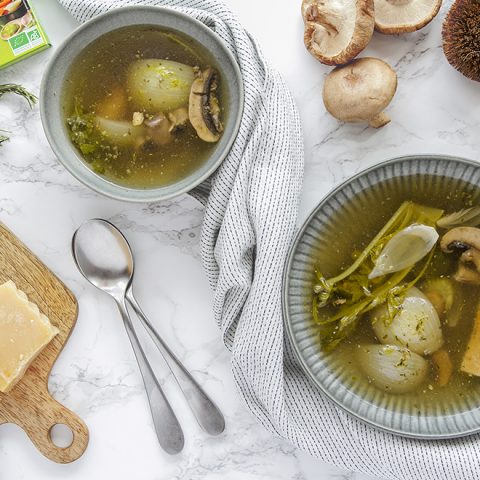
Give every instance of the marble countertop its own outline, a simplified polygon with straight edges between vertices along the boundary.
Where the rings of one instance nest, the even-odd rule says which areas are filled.
[[[0,105],[0,126],[13,132],[11,141],[0,148],[0,221],[6,224],[72,289],[81,305],[77,327],[53,370],[49,384],[54,397],[84,418],[90,429],[90,445],[82,458],[71,465],[55,465],[42,457],[19,428],[11,425],[0,426],[0,480],[42,479],[98,480],[103,478],[153,480],[193,479],[251,480],[368,480],[364,475],[345,472],[316,460],[266,432],[246,409],[236,393],[229,365],[229,355],[224,347],[211,313],[211,294],[200,263],[198,242],[203,210],[188,196],[155,205],[133,205],[103,198],[83,187],[58,164],[42,132],[38,109],[29,112],[18,99],[4,97]],[[256,0],[228,0],[229,5],[259,42],[265,54],[286,79],[299,105],[305,134],[306,172],[300,222],[328,191],[350,175],[380,161],[400,155],[419,153],[444,153],[478,159],[480,140],[480,85],[464,78],[448,65],[441,50],[441,21],[451,1],[445,3],[435,22],[418,32],[398,37],[375,36],[365,53],[388,61],[399,75],[399,89],[388,111],[393,122],[379,131],[360,125],[341,125],[326,113],[321,98],[322,82],[329,69],[315,61],[304,49],[299,0],[278,0],[274,5]],[[220,438],[209,438],[200,431],[185,403],[166,379],[167,394],[173,396],[187,435],[184,453],[171,458],[158,447],[138,369],[114,304],[79,275],[69,252],[72,233],[81,222],[92,217],[105,217],[120,227],[131,242],[138,263],[136,282],[139,300],[164,337],[225,412],[228,426]],[[53,49],[0,72],[0,83],[18,82],[38,93],[41,75]],[[37,0],[45,26],[55,47],[77,24],[54,0]]]

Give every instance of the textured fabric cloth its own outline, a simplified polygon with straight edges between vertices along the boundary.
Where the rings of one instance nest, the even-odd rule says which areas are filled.
[[[59,0],[81,22],[105,11],[127,5],[161,5],[179,9],[205,23],[224,40],[238,61],[245,83],[245,110],[239,134],[229,155],[212,179],[210,193],[207,198],[204,187],[195,193],[203,198],[206,209],[201,241],[201,252],[207,274],[214,291],[215,316],[223,333],[225,343],[232,353],[232,368],[239,391],[248,406],[262,424],[271,431],[288,439],[299,448],[338,466],[392,480],[476,480],[480,478],[478,436],[439,442],[416,441],[393,436],[373,429],[345,414],[326,399],[309,382],[296,363],[284,334],[281,306],[281,283],[283,267],[294,230],[303,172],[303,148],[299,118],[291,96],[278,74],[268,66],[255,43],[230,11],[218,0]]]

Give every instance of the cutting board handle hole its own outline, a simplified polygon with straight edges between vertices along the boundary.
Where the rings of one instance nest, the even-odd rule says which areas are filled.
[[[74,438],[74,434],[72,430],[68,425],[59,423],[52,426],[49,431],[49,436],[50,440],[53,444],[59,448],[67,448],[71,446],[73,442]]]

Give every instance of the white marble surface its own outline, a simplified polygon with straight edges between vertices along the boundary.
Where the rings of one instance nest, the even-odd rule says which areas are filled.
[[[211,296],[199,259],[198,240],[203,210],[188,196],[155,205],[132,205],[101,198],[80,185],[57,162],[43,135],[38,110],[28,111],[19,99],[4,97],[0,104],[0,126],[13,132],[11,141],[0,149],[0,218],[75,292],[80,304],[79,320],[73,335],[54,368],[49,387],[56,398],[84,418],[90,429],[90,444],[83,458],[70,465],[56,465],[41,457],[19,428],[9,425],[0,427],[0,480],[68,478],[98,480],[103,478],[153,480],[179,479],[266,480],[368,480],[364,475],[345,472],[316,460],[263,430],[246,409],[236,393],[229,366],[229,355],[223,346],[211,313]],[[464,78],[448,65],[441,51],[440,29],[447,4],[432,24],[419,32],[398,37],[376,35],[365,53],[386,59],[399,73],[399,89],[389,111],[393,122],[379,131],[356,125],[340,125],[325,112],[321,99],[321,85],[328,68],[318,63],[304,51],[298,0],[278,0],[275,4],[253,0],[228,0],[230,6],[260,43],[266,56],[283,74],[297,100],[305,128],[306,174],[300,221],[328,191],[351,174],[389,157],[414,153],[446,153],[477,159],[480,140],[480,85]],[[178,458],[163,454],[156,441],[137,366],[113,303],[85,282],[75,268],[69,251],[72,232],[83,220],[98,216],[109,219],[123,229],[136,253],[138,298],[163,335],[225,412],[228,426],[221,438],[209,438],[200,431],[179,394],[170,388],[171,379],[166,380],[166,389],[174,399],[186,433],[186,449]],[[19,82],[38,93],[42,72],[51,50],[0,72],[0,83]],[[45,26],[56,46],[77,24],[52,0],[37,0]]]

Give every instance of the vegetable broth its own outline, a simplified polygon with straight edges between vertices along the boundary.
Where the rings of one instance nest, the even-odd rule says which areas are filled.
[[[453,363],[453,373],[447,386],[441,387],[437,385],[438,374],[433,362],[428,355],[424,357],[429,363],[427,375],[419,388],[407,393],[392,393],[374,385],[357,361],[357,352],[363,344],[378,344],[379,340],[375,334],[368,313],[361,317],[355,330],[333,349],[329,355],[329,362],[341,370],[341,380],[355,392],[360,392],[373,387],[387,396],[400,395],[404,398],[403,407],[405,411],[426,414],[451,412],[454,408],[458,412],[458,400],[462,399],[463,408],[471,408],[480,402],[480,378],[461,372],[459,368],[471,334],[475,316],[480,298],[480,287],[457,283],[459,294],[457,308],[460,312],[458,323],[456,327],[447,326],[444,316],[440,316],[444,342],[441,349],[447,351]],[[457,184],[457,188],[449,193],[438,191],[435,185],[435,177],[426,177],[420,185],[412,179],[408,189],[395,187],[389,190],[399,192],[395,195],[385,196],[379,203],[374,194],[362,196],[367,199],[356,203],[353,209],[345,207],[336,212],[342,219],[341,224],[345,227],[335,233],[335,248],[327,249],[325,239],[319,244],[316,268],[327,278],[331,278],[346,270],[353,263],[352,252],[361,252],[389,220],[404,200],[412,200],[421,204],[442,209],[448,214],[480,203],[480,189],[468,184]],[[458,256],[450,254],[443,253],[437,244],[432,260],[416,285],[421,290],[425,281],[438,278],[451,279],[458,263]],[[386,182],[383,192],[389,192],[388,183],[395,183],[395,178]],[[327,305],[328,312],[326,316],[333,314],[334,308]],[[447,231],[437,228],[441,236]],[[319,340],[323,340],[319,332]]]
[[[86,120],[79,128],[90,127],[95,131],[95,127],[87,126],[103,102],[115,95],[116,89],[121,88],[126,92],[128,105],[120,120],[131,122],[135,112],[145,114],[145,120],[157,113],[168,115],[168,111],[158,112],[146,112],[132,101],[135,97],[135,92],[130,91],[127,77],[129,69],[133,63],[143,60],[158,59],[176,62],[192,67],[197,66],[202,69],[216,64],[209,53],[192,39],[176,32],[171,32],[152,26],[132,26],[116,30],[101,37],[88,45],[75,61],[67,77],[63,95],[63,108],[67,126],[72,139],[74,134],[72,124],[78,116],[79,109]],[[214,144],[202,141],[189,122],[185,127],[174,134],[171,142],[149,148],[138,148],[138,145],[119,145],[116,141],[99,137],[96,132],[95,142],[88,141],[86,146],[77,142],[77,148],[87,164],[97,173],[118,184],[136,188],[152,188],[164,186],[181,180],[203,165],[214,149]],[[224,104],[220,80],[219,95],[222,117]]]

